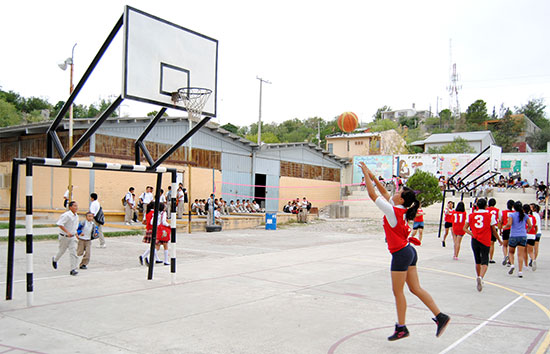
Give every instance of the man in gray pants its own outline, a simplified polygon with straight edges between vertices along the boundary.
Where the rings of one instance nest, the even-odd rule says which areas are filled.
[[[68,248],[69,250],[71,268],[70,275],[78,275],[77,268],[78,259],[77,252],[77,245],[78,241],[77,239],[78,217],[77,213],[78,209],[78,205],[74,200],[68,203],[69,210],[62,214],[57,223],[60,229],[60,232],[58,237],[59,243],[58,254],[54,257],[52,257],[52,265],[54,269],[57,269],[57,263]]]
[[[90,196],[90,201],[91,201],[89,210],[94,216],[94,224],[98,227],[99,239],[100,243],[99,248],[106,248],[105,240],[104,235],[102,229],[102,224],[100,224],[95,220],[96,216],[99,211],[101,207],[100,203],[99,203],[97,194],[95,193],[91,193]]]

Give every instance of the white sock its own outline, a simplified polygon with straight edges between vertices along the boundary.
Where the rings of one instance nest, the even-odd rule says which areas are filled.
[[[154,253],[155,259],[155,261],[159,261],[160,259],[158,257],[158,253],[155,249],[155,255]]]
[[[150,249],[148,247],[146,250],[142,255],[143,258],[147,258],[148,257],[150,253]]]
[[[169,250],[164,250],[164,263],[169,263]]]

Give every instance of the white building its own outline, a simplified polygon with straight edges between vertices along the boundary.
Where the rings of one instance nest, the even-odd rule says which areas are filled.
[[[428,152],[430,148],[438,148],[451,143],[457,138],[465,139],[472,148],[474,148],[475,152],[479,153],[489,146],[496,143],[490,131],[475,131],[473,132],[465,132],[451,133],[433,134],[424,140],[414,142],[410,144],[414,146],[419,146],[423,148],[424,152]]]

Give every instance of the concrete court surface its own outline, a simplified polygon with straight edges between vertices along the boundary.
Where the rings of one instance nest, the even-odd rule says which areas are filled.
[[[430,292],[441,309],[453,318],[443,337],[436,338],[432,315],[416,297],[406,290],[408,303],[407,322],[411,337],[389,343],[386,337],[392,334],[396,317],[389,272],[390,259],[379,220],[332,220],[328,219],[301,226],[285,226],[275,231],[259,229],[225,231],[218,233],[179,234],[177,249],[177,277],[175,285],[170,285],[169,266],[155,266],[154,281],[146,280],[147,268],[138,264],[138,256],[145,248],[140,236],[107,238],[107,249],[93,248],[90,268],[70,277],[68,253],[61,258],[57,271],[51,267],[51,258],[57,250],[57,241],[34,242],[34,307],[26,307],[25,278],[25,243],[17,242],[16,249],[14,300],[0,300],[0,352],[19,353],[364,353],[547,353],[550,340],[550,247],[549,232],[544,231],[537,271],[524,271],[524,279],[506,274],[508,269],[499,263],[503,258],[499,247],[496,251],[498,263],[489,267],[484,290],[480,294],[475,287],[473,258],[469,244],[469,237],[464,239],[460,260],[452,260],[452,241],[448,239],[446,248],[442,248],[434,225],[427,227],[423,245],[416,248],[419,255],[418,270],[422,286]],[[1,242],[0,247],[1,284],[4,298],[7,243]]]

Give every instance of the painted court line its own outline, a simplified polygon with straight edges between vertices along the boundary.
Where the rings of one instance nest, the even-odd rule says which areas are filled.
[[[487,320],[483,322],[469,332],[461,338],[456,341],[438,354],[442,354],[447,353],[456,347],[472,335],[474,334],[493,320],[521,299],[523,298],[523,295],[518,296],[518,297],[494,314]]]

